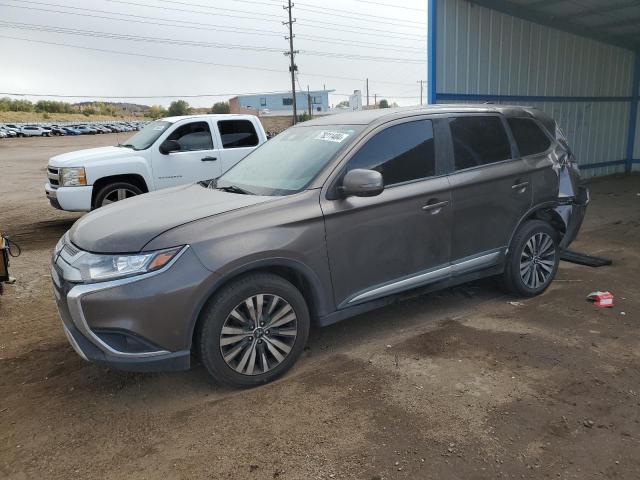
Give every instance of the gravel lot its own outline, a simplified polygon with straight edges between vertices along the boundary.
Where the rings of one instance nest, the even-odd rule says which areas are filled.
[[[312,333],[307,351],[296,367],[279,382],[249,391],[234,391],[212,384],[201,366],[180,374],[127,374],[83,362],[65,341],[53,300],[48,272],[50,249],[79,216],[51,209],[44,195],[47,159],[56,153],[116,143],[116,135],[94,136],[0,140],[0,229],[22,245],[23,255],[12,262],[12,273],[19,279],[0,299],[0,478],[100,479],[105,478],[375,479],[586,478],[640,479],[640,175],[610,177],[592,182],[593,201],[575,249],[614,258],[614,266],[595,269],[562,263],[557,280],[543,296],[523,301],[504,295],[491,280],[412,299]],[[617,305],[610,309],[598,309],[584,300],[589,291],[612,290]]]

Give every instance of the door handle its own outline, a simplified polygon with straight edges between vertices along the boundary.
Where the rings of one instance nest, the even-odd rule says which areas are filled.
[[[514,190],[521,191],[523,192],[529,184],[528,180],[524,182],[519,183],[512,185],[511,189],[512,188]]]
[[[436,214],[440,212],[442,208],[447,206],[449,205],[449,201],[440,201],[442,202],[428,203],[426,204],[421,207],[423,211],[429,211],[433,214]]]
[[[216,161],[217,159],[217,157],[213,157],[209,156],[201,159],[201,161],[205,162],[208,161]]]

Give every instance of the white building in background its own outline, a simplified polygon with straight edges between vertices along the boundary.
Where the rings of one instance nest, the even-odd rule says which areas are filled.
[[[362,110],[362,94],[360,90],[354,90],[354,93],[350,96],[349,97],[349,106],[350,110],[356,111],[357,110]]]

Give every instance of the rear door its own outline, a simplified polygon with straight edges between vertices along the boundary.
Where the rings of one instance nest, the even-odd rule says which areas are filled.
[[[221,165],[220,150],[216,147],[212,133],[210,122],[206,120],[194,120],[180,123],[162,136],[151,148],[152,152],[153,173],[154,173],[156,189],[160,189],[182,184],[217,178],[222,174]],[[180,150],[165,155],[160,152],[159,147],[165,140],[175,140],[180,146]]]
[[[221,153],[221,173],[225,172],[254,150],[260,144],[260,140],[254,124],[249,119],[228,119],[226,120],[218,120],[216,123],[217,130],[222,148]]]
[[[440,279],[432,271],[440,269],[446,275],[446,265],[449,260],[451,227],[451,200],[448,181],[440,167],[436,120],[414,117],[411,121],[404,120],[381,126],[369,134],[346,162],[335,183],[348,171],[357,168],[373,169],[381,173],[385,183],[385,190],[376,197],[343,197],[329,194],[321,196],[321,205],[325,218],[326,239],[336,304],[341,308],[395,293]]]
[[[506,128],[504,118],[497,114],[469,114],[449,118],[449,130],[451,137],[451,173],[450,178],[453,201],[452,256],[453,263],[476,256],[487,259],[488,263],[496,262],[508,244],[511,235],[520,218],[527,212],[532,203],[531,168],[526,161],[518,157],[518,153]],[[484,266],[473,261],[473,265]]]

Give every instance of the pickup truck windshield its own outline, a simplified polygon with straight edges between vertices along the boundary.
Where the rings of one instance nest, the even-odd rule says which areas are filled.
[[[119,146],[130,148],[134,150],[144,150],[150,147],[164,132],[171,124],[170,122],[162,121],[154,121],[147,125],[124,143]]]
[[[251,194],[274,196],[286,195],[296,193],[307,187],[315,177],[337,153],[350,144],[364,127],[356,125],[328,125],[308,127],[299,126],[284,131],[255,150],[217,180],[216,187],[222,189],[240,191]]]

